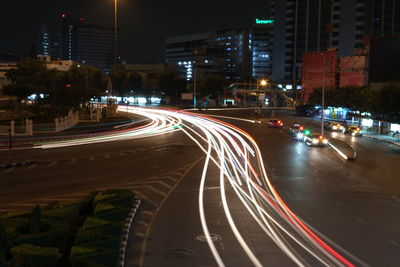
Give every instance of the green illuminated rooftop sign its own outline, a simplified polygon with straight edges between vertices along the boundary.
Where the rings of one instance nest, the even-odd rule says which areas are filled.
[[[256,19],[256,24],[273,24],[274,22],[274,20],[270,19]]]

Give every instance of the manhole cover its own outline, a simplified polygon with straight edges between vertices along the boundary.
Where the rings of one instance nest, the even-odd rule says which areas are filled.
[[[172,249],[165,252],[165,256],[168,258],[173,259],[186,259],[190,258],[194,256],[194,251],[187,249],[181,248],[177,248],[179,249]]]
[[[220,235],[216,234],[210,233],[210,237],[212,242],[219,242],[223,239],[222,238]],[[203,242],[207,242],[206,236],[203,234],[201,235],[197,235],[195,238],[196,241]]]

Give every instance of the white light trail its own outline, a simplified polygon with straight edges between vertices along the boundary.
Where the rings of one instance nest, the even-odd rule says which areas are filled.
[[[149,118],[150,122],[143,126],[114,132],[90,138],[38,144],[42,148],[49,148],[117,141],[153,136],[179,130],[185,134],[205,153],[206,157],[200,181],[198,201],[201,225],[208,245],[218,266],[225,266],[223,258],[211,239],[210,230],[206,218],[206,210],[204,198],[207,179],[211,178],[208,173],[211,166],[218,168],[220,173],[219,177],[211,177],[214,179],[219,178],[221,199],[224,213],[231,229],[236,239],[251,262],[256,266],[268,265],[268,262],[262,262],[256,257],[257,253],[250,248],[240,230],[235,223],[235,214],[230,210],[226,192],[225,183],[227,182],[233,187],[233,191],[259,227],[265,237],[271,239],[297,266],[306,266],[317,263],[327,266],[355,266],[333,249],[328,239],[319,236],[313,231],[297,216],[288,207],[278,194],[268,178],[260,150],[254,139],[244,131],[230,124],[203,115],[173,110],[155,109],[120,106],[122,112],[127,112]],[[309,263],[302,257],[301,253],[310,255],[313,261]],[[232,117],[218,116],[229,119],[239,119]],[[242,119],[249,122],[256,122]]]

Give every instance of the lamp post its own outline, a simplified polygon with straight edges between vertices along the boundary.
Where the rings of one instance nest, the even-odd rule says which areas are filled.
[[[114,0],[114,31],[115,29],[114,37],[115,41],[114,46],[114,65],[118,64],[117,63],[117,54],[118,48],[117,50],[118,44],[118,35],[117,31],[118,23],[118,0]]]
[[[326,75],[326,54],[324,51],[323,56],[323,76],[322,93],[322,98],[321,103],[322,107],[321,120],[321,134],[323,137],[324,133],[324,116],[325,98],[325,93]]]

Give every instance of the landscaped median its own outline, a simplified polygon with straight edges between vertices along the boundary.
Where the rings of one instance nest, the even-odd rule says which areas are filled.
[[[10,211],[0,215],[0,266],[7,266],[11,264],[19,264],[18,266],[40,267],[53,266],[118,266],[120,259],[120,246],[124,244],[125,228],[135,201],[135,195],[129,190],[118,190],[95,191],[80,201],[66,202],[62,201],[50,203],[42,209],[37,205],[32,211]]]

